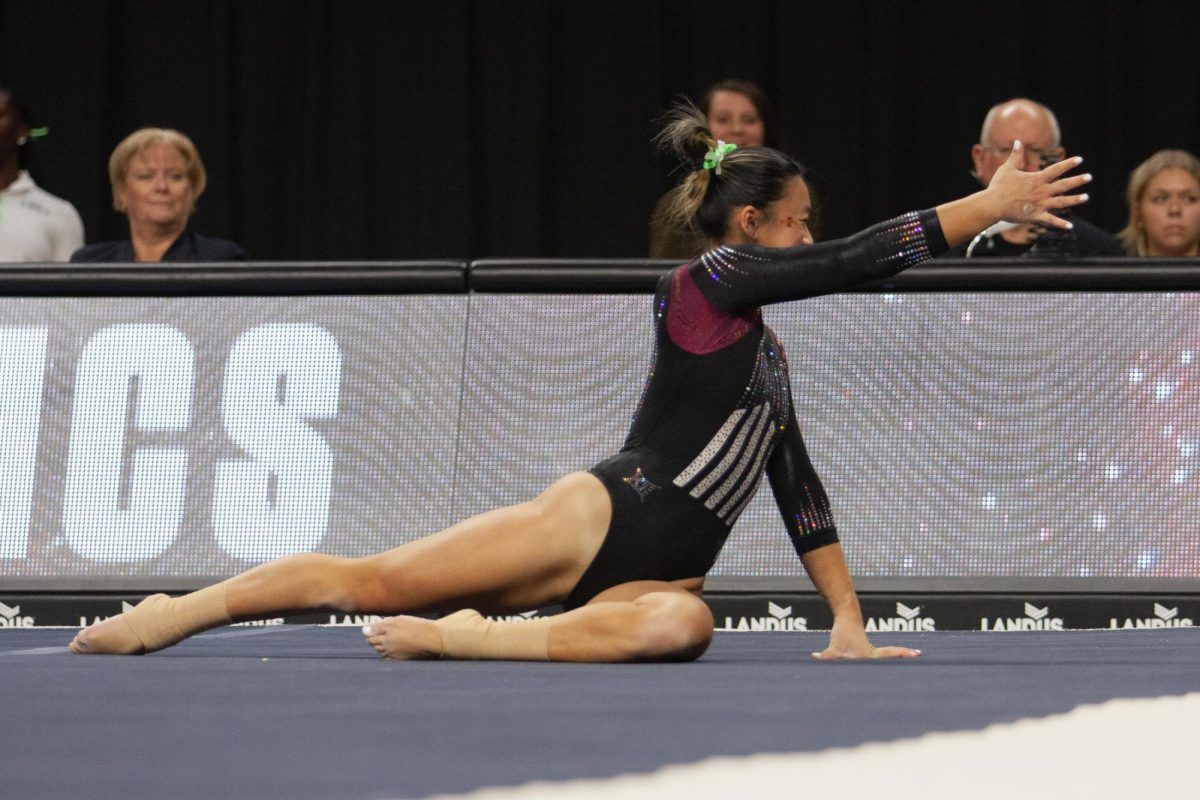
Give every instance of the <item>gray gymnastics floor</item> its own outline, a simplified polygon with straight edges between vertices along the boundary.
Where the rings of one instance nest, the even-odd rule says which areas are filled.
[[[0,630],[0,798],[409,798],[538,780],[612,776],[722,755],[809,751],[910,737],[933,731],[968,730],[1116,698],[1181,694],[1200,690],[1200,629],[1021,633],[943,632],[874,635],[877,644],[904,643],[925,650],[919,660],[882,663],[816,663],[807,655],[827,640],[822,633],[718,633],[708,654],[697,663],[673,665],[571,665],[538,663],[386,662],[377,658],[354,628],[283,627],[219,629],[169,650],[139,658],[75,657],[65,650],[73,632],[54,629]]]

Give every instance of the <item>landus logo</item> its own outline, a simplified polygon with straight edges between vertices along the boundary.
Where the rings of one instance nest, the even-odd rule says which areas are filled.
[[[1137,619],[1127,618],[1122,621],[1116,618],[1110,618],[1110,629],[1133,629],[1195,627],[1192,618],[1179,617],[1178,607],[1168,608],[1155,601],[1153,608],[1154,617]]]
[[[527,620],[539,617],[538,609],[529,611],[514,615],[487,615],[485,619],[496,622],[509,622]]]
[[[102,616],[95,616],[90,619],[84,615],[79,618],[79,627],[86,627],[97,624],[108,619],[116,615],[106,615]],[[121,613],[126,613],[134,609],[135,604],[131,604],[125,601],[121,601]]]
[[[361,626],[381,621],[385,618],[380,615],[371,614],[363,615],[353,615],[345,614],[340,617],[336,614],[330,614],[328,625],[335,626]]]
[[[283,617],[257,620],[252,620],[236,623],[232,623],[231,627],[258,627],[280,625],[284,624],[285,621]]]
[[[868,618],[865,626],[867,631],[900,631],[907,632],[936,630],[935,621],[933,617],[921,617],[921,606],[909,607],[897,601],[896,606],[896,616],[888,618],[878,617]]]
[[[10,607],[0,601],[0,628],[26,628],[34,626],[34,618],[30,616],[20,616],[21,606]]]
[[[989,631],[1064,631],[1063,619],[1051,616],[1049,607],[1039,608],[1025,601],[1024,606],[1025,617],[1021,618],[1002,618],[998,617],[990,620],[986,617],[981,618],[980,630]]]
[[[807,631],[807,621],[805,617],[792,617],[793,606],[783,607],[769,600],[767,610],[768,616],[762,617],[742,617],[735,619],[726,615],[724,627],[718,630],[731,631]]]

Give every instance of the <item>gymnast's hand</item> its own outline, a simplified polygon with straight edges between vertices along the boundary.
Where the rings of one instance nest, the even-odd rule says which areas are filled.
[[[812,653],[813,658],[819,660],[910,658],[919,656],[922,651],[905,647],[890,646],[886,647],[875,647],[869,641],[861,621],[841,621],[835,619],[831,633],[829,645],[825,651]]]
[[[1068,158],[1035,172],[1025,172],[1020,169],[1023,159],[1024,145],[1017,140],[1007,161],[997,170],[985,192],[994,201],[997,215],[1006,222],[1015,223],[1038,222],[1051,227],[1070,228],[1069,222],[1051,213],[1052,210],[1067,208],[1086,202],[1087,194],[1070,195],[1065,193],[1086,185],[1093,177],[1087,174],[1063,178],[1064,174],[1082,163],[1082,157]]]

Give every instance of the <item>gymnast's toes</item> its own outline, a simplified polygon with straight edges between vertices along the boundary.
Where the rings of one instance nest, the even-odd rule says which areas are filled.
[[[85,628],[78,633],[68,647],[75,654],[105,654],[128,655],[144,653],[143,645],[127,624],[122,615],[118,615]]]
[[[441,638],[437,628],[431,620],[409,616],[393,616],[363,627],[363,632],[368,642],[382,657],[394,660],[412,660],[439,659],[442,654]]]

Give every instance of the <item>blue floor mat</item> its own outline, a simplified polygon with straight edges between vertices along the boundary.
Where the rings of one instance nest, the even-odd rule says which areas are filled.
[[[691,664],[602,665],[484,662],[385,662],[374,655],[355,628],[277,627],[219,629],[147,657],[74,657],[64,648],[73,631],[0,630],[0,740],[4,749],[0,797],[343,798],[409,798],[497,785],[642,772],[717,755],[807,751],[915,736],[931,731],[972,729],[1029,716],[1042,716],[1113,698],[1167,695],[1200,690],[1200,629],[1019,633],[941,632],[872,635],[876,644],[905,644],[925,650],[916,661],[819,663],[808,658],[827,641],[822,633],[719,633],[705,657]]]

